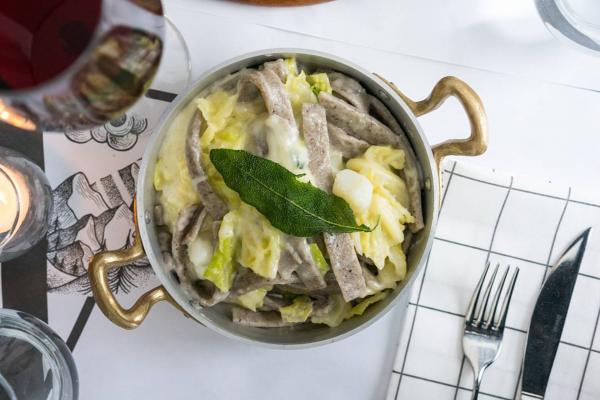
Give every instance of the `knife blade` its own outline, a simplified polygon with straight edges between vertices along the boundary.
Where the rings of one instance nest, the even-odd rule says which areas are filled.
[[[586,247],[591,228],[588,228],[568,246],[555,265],[551,267],[539,293],[532,316],[528,333],[526,348],[523,364],[523,372],[521,388],[521,399],[543,399],[546,389],[562,333],[574,287]]]

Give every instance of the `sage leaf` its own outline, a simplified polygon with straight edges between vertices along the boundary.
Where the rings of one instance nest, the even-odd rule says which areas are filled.
[[[274,227],[292,236],[309,237],[323,232],[334,233],[344,233],[358,231],[369,232],[373,230],[365,225],[357,225],[352,210],[346,201],[339,197],[328,193],[310,184],[298,180],[296,175],[277,163],[242,150],[222,149],[213,149],[210,153],[210,159],[228,187],[237,192],[245,203],[253,206],[267,218]]]

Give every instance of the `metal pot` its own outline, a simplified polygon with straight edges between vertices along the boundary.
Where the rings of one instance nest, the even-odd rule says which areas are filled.
[[[275,49],[251,53],[226,62],[206,73],[184,94],[180,95],[163,115],[157,129],[146,149],[139,174],[135,215],[138,222],[138,235],[133,247],[125,250],[101,252],[90,261],[89,274],[95,299],[102,312],[118,326],[128,329],[139,327],[153,304],[166,300],[202,324],[226,336],[272,347],[285,348],[307,347],[330,343],[349,336],[370,325],[397,304],[407,304],[411,286],[424,264],[432,245],[439,209],[441,185],[439,170],[442,159],[449,155],[475,156],[485,152],[487,145],[485,112],[479,96],[464,82],[454,77],[445,77],[436,84],[430,96],[424,100],[416,102],[403,95],[394,84],[351,63],[335,56],[314,51],[294,49]],[[335,328],[317,325],[303,327],[266,329],[241,326],[233,323],[225,305],[201,309],[194,307],[162,260],[152,209],[157,201],[152,179],[159,151],[173,121],[203,89],[212,83],[243,68],[256,66],[280,57],[294,57],[305,67],[338,70],[356,79],[370,92],[387,105],[406,131],[424,172],[425,186],[423,201],[425,228],[416,235],[407,256],[407,276],[388,297],[372,306],[362,315],[348,320]],[[123,266],[143,256],[147,257],[162,285],[147,292],[130,309],[125,309],[118,303],[107,282],[107,271]],[[456,97],[462,105],[470,121],[471,133],[467,139],[453,139],[431,147],[416,118],[436,109],[449,96]]]

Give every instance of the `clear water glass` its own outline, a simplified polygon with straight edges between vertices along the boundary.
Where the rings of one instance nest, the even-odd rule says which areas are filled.
[[[26,313],[0,308],[0,399],[5,400],[78,400],[79,383],[76,367],[69,349],[59,336],[47,325],[38,319]]]
[[[35,245],[46,234],[52,205],[51,187],[43,171],[35,164],[20,153],[0,146],[0,262],[17,257]]]
[[[581,49],[585,50],[594,55],[600,55],[600,0],[536,0],[536,5],[539,13],[547,28],[558,38]]]

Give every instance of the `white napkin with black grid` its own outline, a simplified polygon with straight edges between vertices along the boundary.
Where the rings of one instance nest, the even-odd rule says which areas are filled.
[[[473,375],[469,363],[464,359],[461,346],[464,314],[473,291],[487,261],[520,267],[520,273],[508,315],[502,350],[498,359],[485,373],[479,399],[514,399],[517,393],[527,329],[537,294],[549,264],[553,263],[569,243],[588,226],[594,227],[575,288],[545,398],[549,400],[600,400],[600,270],[600,191],[592,192],[550,182],[521,177],[516,177],[455,162],[448,162],[443,173],[443,200],[439,222],[431,254],[413,290],[391,375],[387,399],[428,400],[470,399]]]

